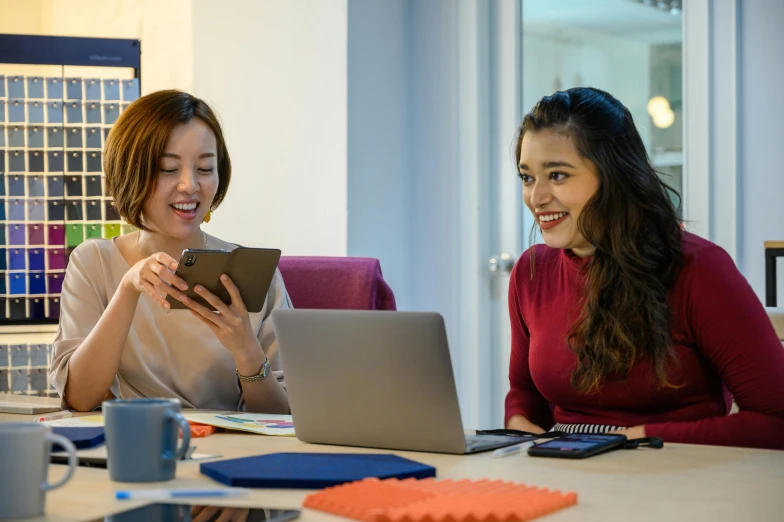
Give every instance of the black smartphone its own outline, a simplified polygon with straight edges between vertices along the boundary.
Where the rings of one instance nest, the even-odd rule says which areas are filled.
[[[153,521],[166,522],[179,522],[229,520],[242,520],[248,522],[284,522],[298,518],[301,510],[292,510],[249,507],[232,507],[208,505],[168,504],[152,504],[143,507],[139,507],[97,519],[91,522],[143,522]]]
[[[282,252],[278,249],[253,248],[239,247],[231,251],[217,250],[186,250],[182,252],[176,274],[189,285],[185,295],[213,311],[216,309],[194,291],[194,287],[199,284],[217,296],[226,304],[232,303],[230,295],[220,280],[222,274],[227,274],[238,288],[243,301],[248,311],[257,314],[262,308]],[[187,309],[187,306],[171,296],[166,297],[172,309]]]
[[[626,435],[614,434],[568,434],[536,445],[528,449],[528,454],[532,456],[579,459],[589,457],[624,446],[627,441]]]

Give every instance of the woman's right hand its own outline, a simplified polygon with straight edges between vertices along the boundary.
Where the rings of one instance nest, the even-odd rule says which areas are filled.
[[[123,284],[140,293],[145,293],[152,297],[159,305],[166,309],[170,309],[170,304],[165,300],[168,294],[186,304],[191,301],[182,291],[187,290],[187,283],[175,274],[178,264],[172,257],[163,252],[159,252],[136,263],[123,277]]]

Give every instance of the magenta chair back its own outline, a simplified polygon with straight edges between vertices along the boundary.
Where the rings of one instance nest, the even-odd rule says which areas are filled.
[[[283,277],[286,288],[295,308],[314,309],[392,310],[396,310],[395,296],[389,285],[384,281],[378,259],[355,257],[309,257],[285,256],[281,258],[278,266]]]

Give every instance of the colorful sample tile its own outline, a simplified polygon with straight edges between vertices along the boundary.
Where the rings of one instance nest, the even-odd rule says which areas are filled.
[[[66,224],[66,247],[76,247],[84,241],[84,224]]]
[[[87,224],[89,225],[85,225],[85,239],[98,239],[102,238],[102,229],[101,225],[91,224]]]
[[[48,238],[47,245],[65,245],[65,230],[64,225],[58,224],[53,225],[48,225]]]
[[[44,248],[28,248],[27,252],[28,258],[28,264],[29,270],[40,271],[45,271],[45,252]]]
[[[45,245],[44,230],[44,225],[42,224],[36,223],[34,224],[27,225],[28,237],[28,245]]]
[[[62,284],[70,253],[87,239],[111,238],[131,230],[120,217],[105,191],[103,180],[103,146],[113,124],[128,105],[140,96],[138,79],[114,79],[96,71],[92,78],[22,75],[0,75],[0,326],[5,320],[17,323],[50,321],[59,319]],[[27,374],[13,377],[9,374],[7,379],[0,378],[0,388],[27,389]],[[45,371],[40,375],[30,374],[29,378],[42,380],[41,386],[49,388]],[[45,356],[40,366],[46,367]]]
[[[105,224],[104,227],[104,238],[109,239],[120,235],[121,233],[120,224]]]
[[[49,294],[57,294],[61,293],[64,274],[62,273],[47,273],[47,288]]]

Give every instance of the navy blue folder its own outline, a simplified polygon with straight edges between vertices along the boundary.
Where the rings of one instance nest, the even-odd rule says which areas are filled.
[[[319,489],[372,477],[383,479],[388,478],[422,478],[435,477],[436,468],[391,454],[337,454],[315,453],[276,453],[251,457],[205,463],[200,466],[201,473],[217,481],[230,486],[253,488]]]
[[[65,437],[73,443],[77,450],[95,447],[103,443],[105,439],[104,431],[104,427],[52,427],[54,433]],[[52,452],[64,451],[63,447],[54,443]]]

